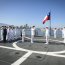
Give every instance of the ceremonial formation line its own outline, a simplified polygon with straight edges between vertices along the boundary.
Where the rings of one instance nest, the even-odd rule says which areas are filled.
[[[1,27],[0,30],[0,41],[4,41],[2,42],[6,43],[6,41],[12,41],[18,39],[22,39],[22,43],[23,41],[24,43],[25,37],[29,35],[30,37],[31,44],[32,43],[34,43],[34,37],[37,36],[38,36],[38,30],[36,30],[35,26],[30,27],[32,28],[27,29],[24,27],[20,28],[18,27],[14,27],[8,26],[10,27],[3,26],[5,27]],[[50,43],[49,42],[50,37],[53,37],[55,39],[56,39],[58,35],[57,36],[57,32],[58,32],[58,34],[61,32],[61,35],[60,33],[60,38],[63,39],[64,44],[65,42],[65,27],[60,29],[54,28],[51,29],[51,30],[47,27],[42,29],[40,27],[39,30],[40,28],[39,34],[41,32],[45,33],[41,35],[46,38],[46,44]],[[53,36],[51,36],[50,32],[51,33],[53,33]],[[57,31],[60,31],[60,32],[59,32]],[[52,31],[54,32],[51,32]],[[29,39],[29,38],[28,37],[28,39]]]

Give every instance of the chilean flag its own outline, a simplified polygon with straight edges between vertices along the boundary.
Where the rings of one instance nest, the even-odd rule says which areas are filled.
[[[47,22],[49,19],[50,21],[50,11],[45,17],[43,20],[43,24]]]

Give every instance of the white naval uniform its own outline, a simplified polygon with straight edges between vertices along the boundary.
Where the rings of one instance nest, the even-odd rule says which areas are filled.
[[[35,29],[33,28],[31,28],[31,43],[33,43],[33,38],[34,40],[35,31],[34,33]]]
[[[22,42],[24,42],[25,34],[25,29],[22,29]]]
[[[64,39],[63,43],[64,42],[65,44],[65,29],[63,29]]]
[[[14,34],[13,29],[10,29],[10,39],[13,40],[14,40]]]
[[[62,30],[62,38],[64,38],[64,34],[62,29],[61,32]]]
[[[3,29],[1,29],[1,40],[3,40]]]
[[[1,39],[1,28],[0,30],[0,41]]]
[[[56,38],[56,34],[57,30],[54,29],[54,38]]]
[[[0,29],[0,40],[3,40],[2,33],[3,33],[2,29]]]
[[[44,44],[48,44],[49,42],[49,29],[46,29],[46,34],[45,32],[46,39],[46,43]]]
[[[7,30],[7,36],[6,38],[9,42],[9,27]]]
[[[15,31],[15,39],[18,39],[19,37],[19,29],[16,28]]]
[[[20,29],[17,29],[17,38],[20,38],[21,36]]]
[[[14,39],[17,39],[17,29],[15,27],[14,32]]]
[[[17,30],[13,29],[13,40],[17,39],[16,38],[16,31]]]
[[[8,41],[11,41],[12,39],[12,29],[9,29],[8,34]]]

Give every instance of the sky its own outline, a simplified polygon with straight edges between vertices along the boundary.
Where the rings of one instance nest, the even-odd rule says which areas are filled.
[[[49,12],[51,11],[51,23],[51,27],[64,27],[65,25],[65,0],[0,0],[0,23],[4,23],[18,26],[28,24],[30,26],[36,25],[34,26],[39,27],[41,27],[50,26],[49,23],[50,22],[46,22],[45,24],[42,24],[42,21],[44,18],[48,13]]]

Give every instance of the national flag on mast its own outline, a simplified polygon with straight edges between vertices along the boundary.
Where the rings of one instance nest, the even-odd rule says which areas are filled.
[[[50,11],[45,17],[43,20],[43,24],[45,24],[49,19],[50,21]]]

